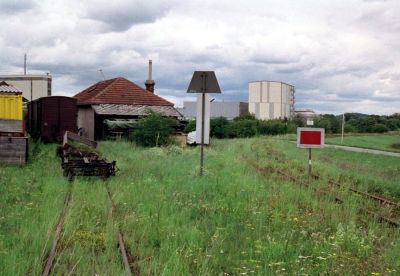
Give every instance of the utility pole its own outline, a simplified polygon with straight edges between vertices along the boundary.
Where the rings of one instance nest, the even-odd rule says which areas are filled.
[[[344,132],[345,119],[345,115],[343,112],[342,123],[342,131],[341,140],[341,144],[343,144]]]
[[[24,75],[26,75],[27,67],[27,55],[25,52],[24,57]]]

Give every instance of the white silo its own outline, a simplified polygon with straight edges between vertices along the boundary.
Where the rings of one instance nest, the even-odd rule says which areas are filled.
[[[294,96],[295,90],[294,86],[278,81],[253,81],[249,83],[249,112],[255,115],[257,119],[282,119],[286,118],[290,119],[294,117]]]

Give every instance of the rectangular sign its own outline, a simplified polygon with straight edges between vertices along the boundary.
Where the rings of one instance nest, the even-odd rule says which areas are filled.
[[[297,147],[304,148],[322,148],[324,147],[324,143],[325,129],[323,128],[298,128],[297,131]]]

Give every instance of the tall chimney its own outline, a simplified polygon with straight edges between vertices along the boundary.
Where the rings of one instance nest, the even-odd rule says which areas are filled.
[[[148,78],[145,83],[146,89],[148,91],[152,93],[154,93],[154,89],[155,83],[153,79],[152,81],[152,60],[149,60],[149,61]]]

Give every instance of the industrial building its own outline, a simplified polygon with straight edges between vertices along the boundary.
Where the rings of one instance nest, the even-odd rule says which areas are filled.
[[[37,99],[41,97],[51,96],[52,92],[52,76],[49,74],[22,74],[20,75],[0,75],[0,82],[4,81],[12,85],[17,88],[23,92],[22,96],[29,101]]]
[[[210,104],[210,118],[220,117],[224,117],[230,120],[248,112],[248,103],[244,102],[222,102],[212,101]],[[178,109],[179,112],[182,113],[185,118],[190,119],[196,119],[196,110],[197,102],[185,101],[183,107]]]
[[[290,119],[294,117],[295,87],[289,84],[279,81],[253,81],[249,83],[249,112],[255,115],[257,119],[283,119],[285,118]]]

